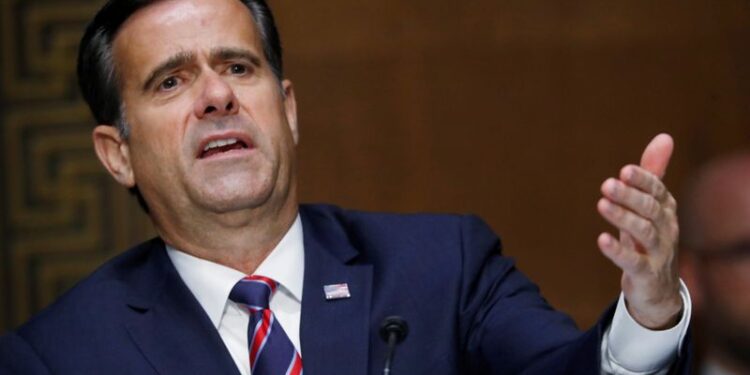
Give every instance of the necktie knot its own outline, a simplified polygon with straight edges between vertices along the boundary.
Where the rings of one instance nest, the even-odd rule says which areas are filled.
[[[303,375],[301,357],[269,308],[269,300],[278,287],[278,282],[266,277],[253,275],[245,277],[235,284],[229,295],[230,300],[246,306],[251,313],[247,330],[250,368],[253,375]]]
[[[270,278],[255,275],[251,275],[244,278],[237,282],[229,294],[229,299],[235,302],[247,306],[253,312],[264,310],[269,308],[269,299],[276,290],[278,283]]]

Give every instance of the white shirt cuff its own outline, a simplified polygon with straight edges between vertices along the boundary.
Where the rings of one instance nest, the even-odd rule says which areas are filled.
[[[602,343],[602,368],[604,373],[633,375],[654,374],[666,371],[677,356],[681,348],[688,328],[691,315],[691,301],[688,289],[680,279],[680,294],[683,301],[683,309],[681,318],[678,324],[670,329],[657,331],[651,330],[642,326],[631,317],[625,305],[624,295],[621,293],[611,324],[604,335]]]

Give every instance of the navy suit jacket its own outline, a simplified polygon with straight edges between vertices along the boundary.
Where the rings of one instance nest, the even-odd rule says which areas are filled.
[[[300,334],[305,375],[360,375],[381,373],[386,347],[377,333],[384,317],[399,314],[409,323],[409,334],[396,350],[392,371],[393,375],[443,374],[599,374],[601,336],[611,317],[613,308],[588,332],[580,332],[568,317],[552,309],[540,295],[537,287],[516,269],[511,259],[501,256],[499,240],[481,220],[474,216],[378,214],[346,211],[330,206],[300,206],[304,233],[305,267]],[[25,325],[3,337],[0,342],[0,374],[235,374],[239,373],[215,328],[166,255],[164,243],[157,237],[114,258]],[[347,283],[352,297],[329,301],[324,298],[323,285]],[[673,367],[673,374],[687,374],[688,344]]]

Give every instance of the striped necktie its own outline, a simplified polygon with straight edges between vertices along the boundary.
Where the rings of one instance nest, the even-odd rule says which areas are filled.
[[[229,299],[244,306],[250,311],[250,322],[248,328],[249,360],[252,375],[303,375],[301,357],[269,308],[269,300],[278,287],[278,283],[272,279],[261,276],[252,275],[244,278],[235,285],[230,293]]]

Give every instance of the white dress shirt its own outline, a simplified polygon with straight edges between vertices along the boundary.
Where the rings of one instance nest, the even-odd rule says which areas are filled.
[[[236,283],[246,275],[240,271],[190,255],[167,246],[167,252],[179,274],[205,311],[216,328],[230,353],[241,374],[250,375],[248,335],[247,331],[250,317],[248,310],[229,299],[229,294]],[[269,306],[282,328],[287,334],[298,353],[302,356],[299,331],[301,316],[301,305],[303,288],[304,258],[302,225],[299,215],[289,230],[275,248],[256,270],[253,274],[271,278],[279,283],[279,287],[270,299]]]
[[[677,325],[667,330],[654,331],[643,327],[632,318],[625,305],[624,295],[621,293],[611,324],[604,333],[601,351],[602,355],[602,374],[637,375],[656,374],[661,375],[667,373],[671,364],[681,347],[688,328],[691,314],[691,302],[688,290],[684,283],[680,279],[680,294],[683,301],[683,310],[681,318]]]
[[[669,364],[675,359],[686,333],[691,312],[690,298],[686,287],[681,283],[681,294],[684,304],[682,317],[677,326],[665,331],[651,331],[639,325],[628,313],[621,294],[611,325],[604,334],[601,351],[602,355],[602,373],[630,375],[663,374],[667,372]],[[247,275],[240,271],[190,255],[167,245],[167,252],[178,273],[206,312],[219,333],[242,375],[251,375],[248,357],[249,349],[247,333],[249,314],[246,309],[228,299],[231,290],[237,282]],[[269,304],[279,323],[287,334],[302,357],[299,334],[304,268],[304,252],[302,224],[298,215],[296,220],[279,243],[257,269],[254,274],[268,277],[279,282],[279,288],[271,298]]]

